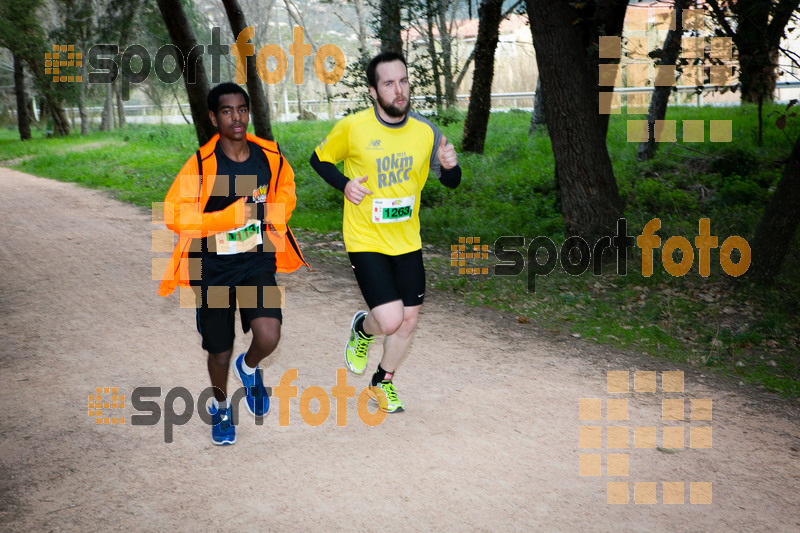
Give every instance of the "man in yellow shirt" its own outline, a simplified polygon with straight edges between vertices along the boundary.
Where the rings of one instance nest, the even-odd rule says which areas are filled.
[[[352,319],[350,337],[345,349],[345,363],[351,372],[360,375],[366,370],[368,350],[376,335],[384,335],[383,357],[372,379],[369,392],[382,409],[391,413],[405,410],[392,381],[395,373],[407,354],[425,292],[425,276],[422,259],[419,214],[421,194],[430,169],[447,187],[454,188],[461,182],[461,171],[454,148],[434,125],[420,115],[410,110],[410,92],[405,59],[398,53],[384,52],[372,59],[367,68],[367,79],[374,107],[345,117],[337,123],[311,156],[311,165],[326,181],[344,194],[343,237],[355,276],[370,312],[358,311]],[[344,175],[334,166],[343,160]]]

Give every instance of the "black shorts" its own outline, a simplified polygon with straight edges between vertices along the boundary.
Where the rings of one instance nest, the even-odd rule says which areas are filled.
[[[202,301],[197,310],[197,329],[202,338],[202,348],[213,354],[221,353],[233,347],[235,332],[236,294],[235,290],[228,292],[228,307],[209,307],[207,297],[208,293],[204,288],[201,293]],[[240,285],[244,287],[255,287],[255,300],[248,303],[243,303],[244,307],[240,306],[239,311],[243,333],[247,333],[250,329],[250,323],[253,319],[263,317],[275,318],[282,322],[282,311],[272,292],[264,302],[264,287],[277,287],[274,273],[264,272],[253,276]]]
[[[422,305],[425,291],[425,275],[421,249],[417,251],[395,256],[374,252],[353,252],[349,253],[350,262],[362,294],[367,304],[370,309],[392,301],[402,300],[405,307]]]

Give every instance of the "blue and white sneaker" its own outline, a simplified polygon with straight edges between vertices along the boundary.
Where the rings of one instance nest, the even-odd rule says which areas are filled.
[[[230,405],[226,410],[219,411],[212,405],[207,408],[212,417],[212,441],[214,445],[231,445],[236,443],[235,427],[232,422],[231,409]]]
[[[243,371],[242,366],[245,354],[243,352],[236,360],[234,366],[234,372],[237,377],[242,383],[246,390],[246,403],[248,411],[256,417],[264,417],[269,411],[270,400],[266,389],[263,384],[260,366],[256,368],[254,375],[248,375]]]

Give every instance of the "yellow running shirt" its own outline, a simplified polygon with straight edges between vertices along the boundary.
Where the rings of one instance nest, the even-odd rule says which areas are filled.
[[[400,255],[421,249],[419,213],[420,197],[430,169],[440,178],[441,167],[436,154],[442,133],[433,124],[415,112],[409,112],[403,122],[392,124],[382,121],[374,109],[367,109],[341,119],[315,150],[320,161],[334,163],[344,160],[344,174],[349,180],[369,176],[363,185],[374,194],[365,196],[358,206],[345,199],[343,213],[343,235],[347,252],[377,252],[389,255]]]

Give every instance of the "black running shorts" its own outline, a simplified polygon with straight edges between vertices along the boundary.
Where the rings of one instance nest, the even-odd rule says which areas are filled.
[[[208,290],[202,289],[202,304],[197,309],[197,328],[202,338],[202,347],[210,353],[215,354],[223,352],[233,347],[235,332],[236,294],[234,289],[228,295],[228,307],[213,307],[214,303],[212,294],[212,306],[209,306]],[[257,287],[254,292],[255,300],[250,302],[240,302],[239,311],[243,333],[247,333],[250,329],[250,323],[253,319],[263,317],[271,317],[282,321],[282,311],[275,292],[268,290],[267,300],[264,299],[264,287],[277,287],[274,273],[262,272],[251,277],[241,284],[242,287]]]
[[[365,301],[370,309],[392,301],[401,300],[406,307],[422,305],[425,291],[425,274],[421,249],[417,251],[395,256],[374,252],[350,252],[349,256],[355,276]]]

